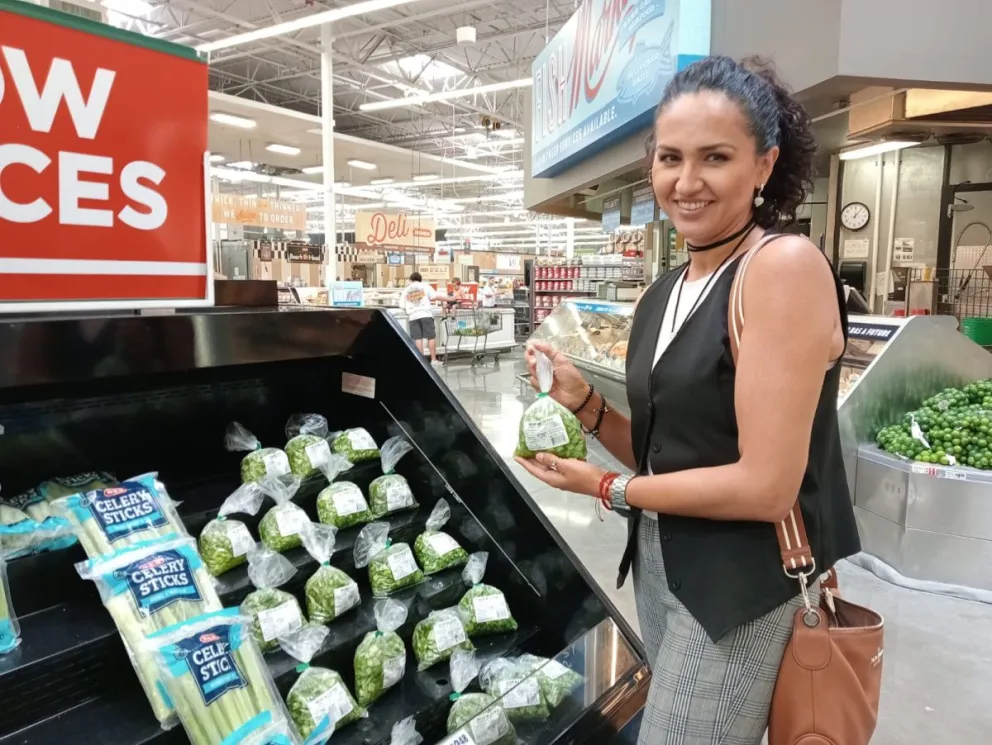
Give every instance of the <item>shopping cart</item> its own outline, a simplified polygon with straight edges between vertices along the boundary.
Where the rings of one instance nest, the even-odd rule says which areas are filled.
[[[497,363],[502,349],[487,350],[487,340],[490,335],[502,330],[502,315],[492,309],[473,308],[469,310],[459,310],[444,318],[446,337],[444,351],[444,364],[447,365],[452,355],[466,354],[471,356],[473,365],[483,360],[485,356],[491,355]]]

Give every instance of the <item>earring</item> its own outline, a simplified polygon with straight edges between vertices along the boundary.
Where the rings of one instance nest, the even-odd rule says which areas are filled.
[[[762,195],[763,187],[765,185],[760,185],[757,190],[757,193],[753,200],[754,208],[760,208],[764,204],[765,200]]]

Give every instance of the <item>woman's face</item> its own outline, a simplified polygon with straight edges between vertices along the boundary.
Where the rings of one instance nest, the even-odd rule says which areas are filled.
[[[720,92],[703,91],[678,97],[665,107],[655,124],[655,151],[652,157],[651,178],[655,195],[659,205],[690,244],[703,245],[717,241],[736,230],[752,209],[756,189],[768,181],[779,151],[775,146],[765,154],[758,153],[746,119],[740,107]]]

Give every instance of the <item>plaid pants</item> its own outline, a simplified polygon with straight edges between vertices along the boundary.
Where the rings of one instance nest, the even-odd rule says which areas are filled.
[[[798,597],[768,614],[733,631],[715,644],[669,588],[663,561],[657,520],[642,517],[639,522],[637,553],[633,568],[635,594],[642,637],[652,666],[652,680],[637,745],[760,745],[767,726],[770,702],[785,647],[791,636],[794,613],[803,601]]]

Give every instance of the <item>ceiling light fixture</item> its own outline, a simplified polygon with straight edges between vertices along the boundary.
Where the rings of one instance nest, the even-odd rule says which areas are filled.
[[[891,140],[878,142],[856,147],[839,153],[840,160],[850,160],[863,158],[898,150],[919,145],[920,142]]]
[[[258,125],[254,120],[220,112],[210,113],[210,119],[218,123],[240,128],[245,129],[253,129]]]
[[[375,111],[400,107],[415,106],[427,103],[450,100],[488,93],[494,93],[519,88],[533,86],[533,78],[524,78],[517,80],[439,92],[423,95],[411,96],[361,104],[358,108],[363,111]]]
[[[436,173],[421,173],[413,176],[413,181],[428,181],[436,179],[440,177],[440,174]]]
[[[266,150],[273,153],[290,156],[295,156],[300,154],[301,150],[299,147],[292,146],[276,143],[272,143],[266,146]]]
[[[292,20],[257,29],[215,41],[207,42],[196,47],[197,52],[210,52],[242,45],[252,42],[294,32],[351,17],[363,15],[415,2],[417,0],[366,0],[349,5],[305,16]]]
[[[209,158],[210,163],[222,163],[226,160],[225,156],[218,154],[211,154]]]
[[[392,184],[395,180],[392,178],[376,178],[370,180],[370,184],[375,186],[382,185]]]
[[[305,167],[301,169],[302,173],[309,175],[313,175],[322,174],[324,169],[322,165],[318,165],[312,166]]]
[[[364,170],[377,170],[377,165],[364,161],[356,159],[351,159],[346,162],[350,166]]]

